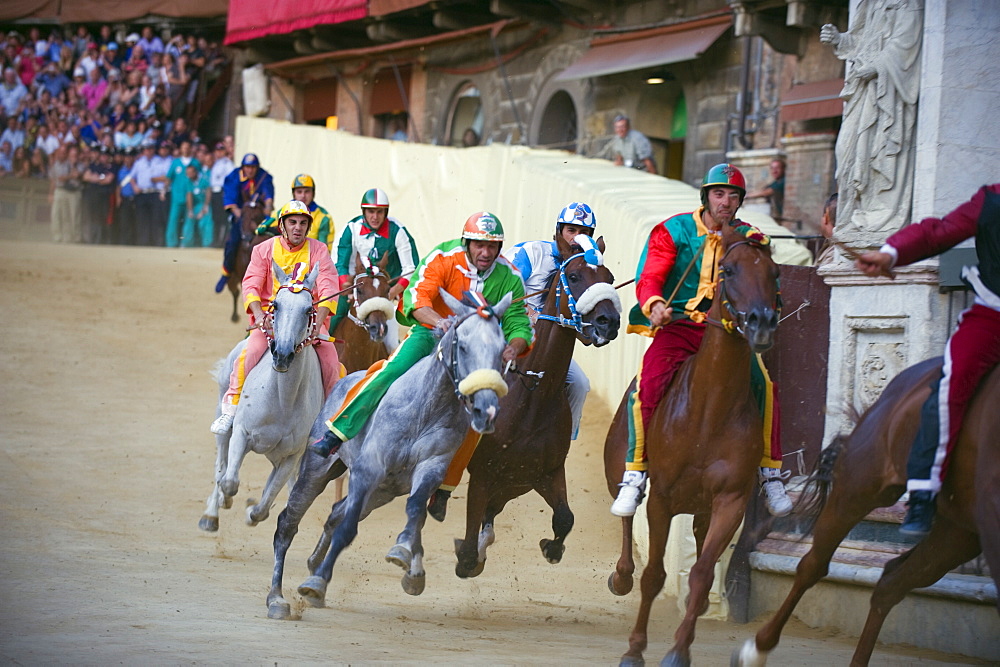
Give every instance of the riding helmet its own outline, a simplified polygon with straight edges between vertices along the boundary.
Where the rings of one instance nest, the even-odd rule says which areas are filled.
[[[312,220],[312,215],[307,206],[303,202],[296,200],[291,200],[282,207],[277,217],[279,221],[290,215],[297,214],[307,215]]]
[[[562,225],[567,224],[575,225],[584,229],[585,233],[592,236],[596,230],[596,215],[590,206],[584,203],[573,202],[562,209],[557,219],[556,226],[556,234],[561,233]]]
[[[475,213],[467,219],[464,225],[461,239],[466,240],[495,241],[504,242],[504,231],[500,221],[494,214],[483,211]]]
[[[363,196],[361,202],[361,208],[389,208],[389,201],[385,192],[378,188],[373,188],[366,191]]]
[[[739,191],[741,206],[746,193],[746,181],[744,176],[740,170],[731,164],[727,163],[722,163],[714,166],[707,172],[703,180],[701,191],[701,198],[703,205],[707,205],[707,192],[710,187],[719,185],[733,188]]]
[[[293,191],[298,188],[312,188],[315,192],[315,183],[313,178],[309,175],[304,173],[296,176],[293,180],[291,186],[291,190]]]

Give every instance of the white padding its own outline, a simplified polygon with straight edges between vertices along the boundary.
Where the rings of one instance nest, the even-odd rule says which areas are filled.
[[[465,396],[470,396],[477,391],[485,389],[492,389],[501,398],[505,396],[508,392],[508,387],[502,376],[497,370],[491,369],[478,369],[467,376],[458,384],[458,392]]]
[[[619,314],[621,313],[621,305],[619,297],[612,284],[601,282],[592,285],[586,290],[577,301],[577,312],[581,315],[585,315],[591,311],[597,304],[606,299],[610,300]]]
[[[367,316],[374,312],[379,311],[383,312],[388,320],[394,319],[394,314],[396,309],[394,303],[386,298],[382,297],[372,297],[356,307],[356,317],[360,320],[365,320]]]

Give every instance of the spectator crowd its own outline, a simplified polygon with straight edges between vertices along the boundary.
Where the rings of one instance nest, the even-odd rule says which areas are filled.
[[[233,169],[231,136],[207,145],[187,120],[198,95],[222,74],[227,61],[219,46],[199,36],[175,34],[165,42],[147,25],[138,32],[116,33],[105,24],[93,35],[87,26],[78,26],[72,36],[56,26],[45,38],[38,27],[8,33],[0,43],[2,71],[0,91],[0,176],[50,180],[53,237],[55,241],[155,245],[218,245],[224,227],[221,200],[222,179]]]

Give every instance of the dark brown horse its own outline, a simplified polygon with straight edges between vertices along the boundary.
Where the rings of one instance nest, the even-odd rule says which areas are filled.
[[[638,617],[620,664],[629,665],[643,664],[650,608],[666,579],[663,561],[671,518],[680,513],[692,514],[698,557],[689,575],[690,590],[684,619],[674,635],[675,644],[661,665],[688,665],[697,617],[706,611],[716,563],[738,529],[754,486],[763,449],[761,416],[750,389],[751,356],[772,346],[779,319],[778,271],[768,248],[750,242],[734,228],[724,224],[716,294],[708,316],[708,326],[698,352],[681,365],[646,428],[650,487],[647,503],[650,547],[647,564],[641,579],[641,601]],[[624,470],[628,430],[626,407],[630,387],[611,425],[605,445],[605,469],[609,492],[615,498]],[[608,582],[614,594],[625,595],[632,589],[632,517],[623,518],[623,552]]]
[[[733,655],[733,665],[764,665],[768,654],[779,642],[781,631],[804,593],[826,575],[833,553],[852,528],[874,509],[893,505],[905,490],[907,457],[920,423],[920,412],[935,379],[940,376],[941,357],[910,366],[889,383],[877,401],[865,413],[849,436],[836,439],[823,453],[799,503],[799,513],[815,521],[813,546],[799,563],[790,593],[773,617]],[[995,369],[983,380],[967,413],[941,492],[937,496],[937,514],[930,534],[916,546],[887,563],[872,595],[869,614],[852,660],[852,665],[867,665],[887,613],[914,588],[930,586],[952,569],[984,552],[994,580],[1000,588],[1000,413],[1000,368]]]
[[[240,233],[240,241],[238,246],[233,270],[229,276],[226,284],[233,298],[233,309],[230,321],[237,322],[241,321],[239,305],[242,297],[242,282],[249,264],[252,248],[265,240],[268,237],[255,235],[256,229],[265,217],[264,207],[259,203],[256,195],[241,208]]]
[[[574,518],[567,501],[565,461],[570,445],[572,427],[565,383],[576,339],[588,345],[603,346],[617,337],[620,321],[620,303],[612,285],[613,275],[604,265],[590,266],[584,261],[580,246],[571,246],[560,236],[556,236],[561,264],[550,285],[543,312],[536,325],[534,346],[528,357],[517,363],[527,371],[518,374],[508,373],[509,394],[501,400],[501,409],[494,433],[483,436],[468,466],[470,475],[465,538],[456,542],[457,565],[456,574],[460,577],[474,577],[482,572],[486,557],[486,549],[494,540],[494,520],[509,501],[534,489],[553,510],[552,524],[554,539],[543,539],[540,544],[543,555],[549,563],[559,563],[564,551],[564,540],[573,526]],[[605,246],[602,238],[596,241],[602,254]]]
[[[384,271],[390,257],[387,252],[379,263],[365,266],[359,254],[351,293],[352,303],[348,317],[342,319],[331,334],[339,341],[343,341],[344,345],[339,358],[348,374],[358,370],[366,370],[377,361],[388,358],[389,353],[385,339],[389,329],[388,322],[394,317],[395,305],[387,298],[393,281]]]

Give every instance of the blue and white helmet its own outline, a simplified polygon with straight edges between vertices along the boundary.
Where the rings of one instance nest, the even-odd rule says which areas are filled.
[[[556,226],[556,234],[561,233],[561,226],[565,224],[572,224],[588,230],[587,234],[592,235],[596,229],[596,216],[591,208],[588,204],[584,203],[573,202],[562,209],[557,219]]]

